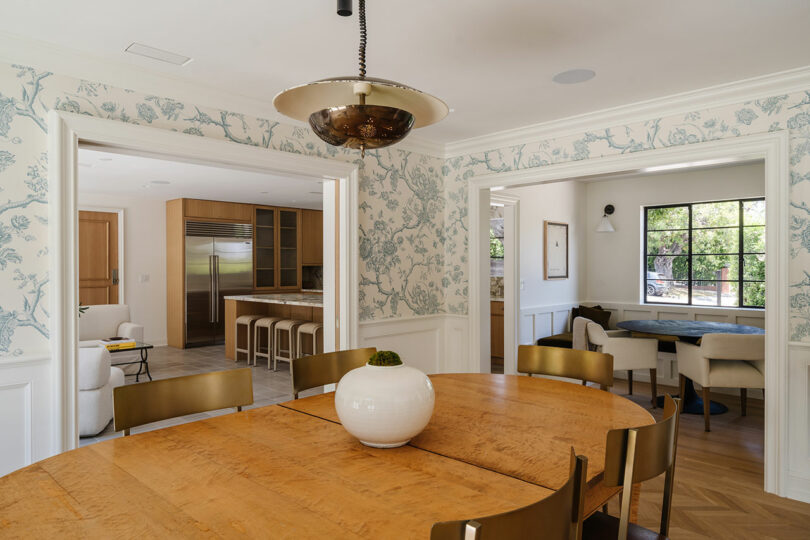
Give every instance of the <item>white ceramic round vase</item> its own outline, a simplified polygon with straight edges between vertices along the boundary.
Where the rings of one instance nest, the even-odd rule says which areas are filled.
[[[343,427],[365,445],[378,448],[392,448],[404,445],[423,430],[430,420],[434,408],[435,396],[431,381],[422,371],[402,364],[395,366],[375,366],[366,364],[349,372],[339,381],[335,395],[336,410]]]

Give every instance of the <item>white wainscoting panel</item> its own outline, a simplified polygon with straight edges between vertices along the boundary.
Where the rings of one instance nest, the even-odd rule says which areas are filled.
[[[765,310],[703,307],[689,306],[676,306],[649,304],[630,304],[606,302],[585,302],[585,304],[599,304],[605,309],[612,313],[610,323],[613,328],[619,322],[626,320],[686,320],[724,322],[754,326],[764,328]]]
[[[810,343],[790,342],[789,347],[789,359],[788,374],[789,378],[788,395],[788,460],[788,474],[786,496],[810,503]]]
[[[469,350],[469,342],[468,317],[443,314],[430,316],[361,322],[359,326],[359,347],[375,347],[379,350],[392,350],[397,352],[405,363],[428,373],[454,372],[467,371]]]
[[[49,356],[7,357],[0,360],[0,476],[50,456],[52,452],[52,427],[48,420],[53,417],[51,409],[52,383]]]
[[[520,331],[519,336],[520,344],[534,344],[538,339],[561,333],[567,332],[570,326],[570,314],[571,308],[576,307],[579,303],[561,304],[520,308]]]

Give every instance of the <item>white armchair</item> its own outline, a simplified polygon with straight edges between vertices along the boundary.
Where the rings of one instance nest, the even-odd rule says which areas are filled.
[[[127,337],[139,341],[143,341],[144,327],[131,321],[129,306],[122,304],[109,304],[107,305],[96,305],[88,306],[86,311],[79,317],[79,333],[80,347],[96,346],[98,340],[104,339],[115,336]],[[115,356],[115,363],[134,361],[139,360],[139,352],[118,352]]]
[[[110,367],[111,356],[104,346],[80,347],[78,362],[78,410],[79,436],[94,436],[104,429],[113,417],[113,388],[124,385],[124,372],[116,367]]]
[[[590,321],[587,325],[588,341],[597,347],[597,351],[613,355],[614,359],[613,371],[628,370],[628,386],[629,394],[633,394],[633,385],[632,370],[637,369],[650,369],[652,404],[656,407],[657,391],[657,375],[658,341],[653,338],[635,338],[627,336],[609,335],[600,325]]]
[[[677,361],[682,395],[686,377],[702,386],[703,390],[704,415],[705,431],[710,431],[710,388],[716,387],[725,388],[740,388],[741,404],[741,412],[744,417],[746,412],[747,388],[765,388],[764,366],[765,354],[765,335],[723,334],[704,334],[700,346],[680,341],[676,342]]]

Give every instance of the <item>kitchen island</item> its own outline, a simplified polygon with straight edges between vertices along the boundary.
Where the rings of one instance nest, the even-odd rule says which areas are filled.
[[[224,297],[225,303],[225,353],[227,358],[235,360],[235,322],[238,317],[244,315],[265,315],[316,322],[323,322],[323,295],[319,293],[276,293],[272,294],[257,294],[228,296]]]

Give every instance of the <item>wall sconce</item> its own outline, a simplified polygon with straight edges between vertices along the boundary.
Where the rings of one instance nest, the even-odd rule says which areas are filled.
[[[596,232],[615,232],[614,228],[609,220],[608,216],[613,214],[615,210],[614,205],[609,204],[604,207],[604,213],[599,224],[596,229]]]

